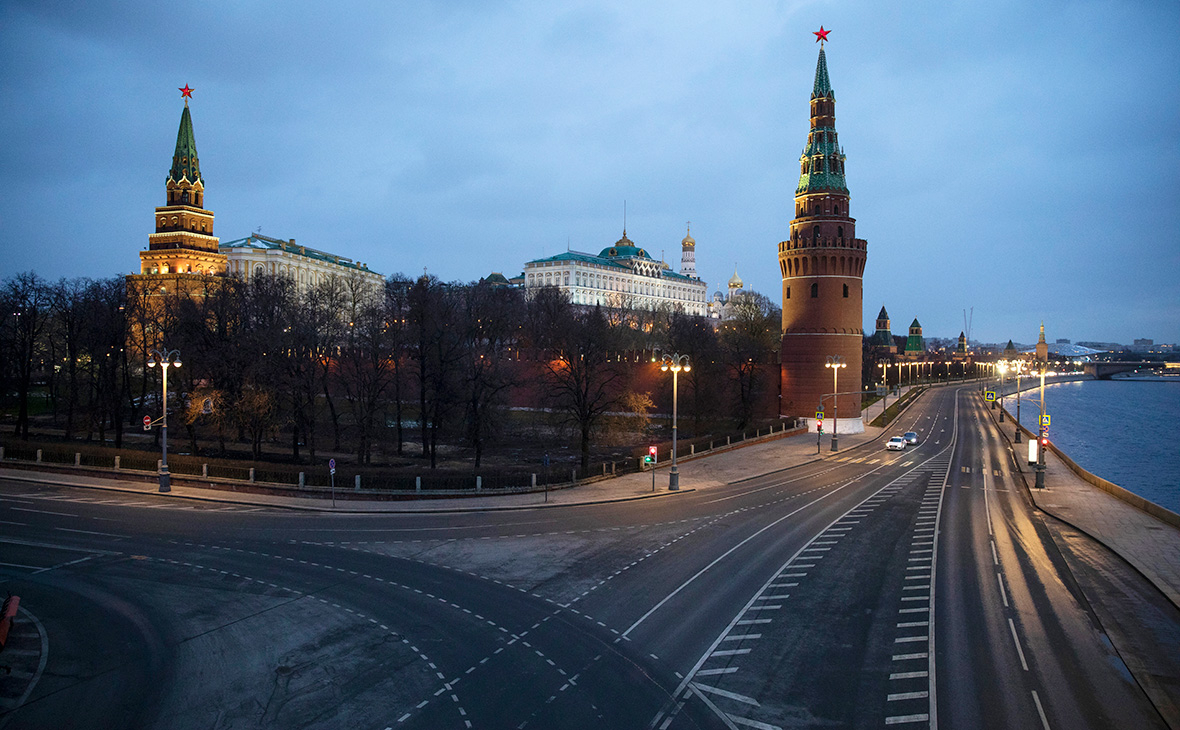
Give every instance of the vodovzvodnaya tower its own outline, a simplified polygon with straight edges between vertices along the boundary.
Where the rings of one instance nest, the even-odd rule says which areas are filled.
[[[781,415],[813,418],[824,395],[833,393],[833,370],[824,366],[829,356],[840,355],[848,366],[839,371],[839,432],[862,432],[861,412],[862,326],[862,279],[867,253],[867,242],[855,237],[855,220],[850,216],[849,193],[845,179],[845,156],[838,142],[834,117],[835,97],[830,84],[825,54],[821,44],[810,102],[810,130],[800,159],[801,173],[795,195],[795,216],[790,225],[790,239],[777,244],[783,287],[781,365],[782,390]],[[822,400],[827,419],[832,419],[832,398]],[[825,430],[831,430],[831,421],[825,421]]]

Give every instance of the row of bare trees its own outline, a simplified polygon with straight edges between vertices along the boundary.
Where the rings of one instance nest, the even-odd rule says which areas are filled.
[[[753,419],[760,396],[775,385],[778,370],[770,364],[779,342],[779,310],[762,295],[745,293],[734,308],[735,316],[721,324],[669,310],[576,306],[558,289],[545,288],[527,298],[521,289],[393,275],[378,288],[358,277],[332,277],[303,291],[284,276],[212,277],[180,287],[134,278],[44,280],[31,272],[10,276],[0,288],[4,319],[0,331],[0,387],[17,436],[27,439],[33,417],[71,438],[109,439],[121,447],[125,426],[158,411],[158,373],[145,367],[151,349],[179,349],[184,366],[170,373],[171,425],[182,427],[193,453],[212,442],[224,453],[245,444],[256,460],[276,434],[289,442],[290,460],[317,462],[325,451],[354,453],[358,463],[373,463],[375,454],[417,456],[436,467],[443,445],[466,445],[477,467],[505,432],[509,402],[528,404],[515,418],[550,419],[574,435],[585,468],[596,436],[614,413],[650,407],[649,393],[636,393],[635,354],[659,348],[691,356],[694,368],[682,378],[683,418],[696,429],[725,413],[737,427]]]

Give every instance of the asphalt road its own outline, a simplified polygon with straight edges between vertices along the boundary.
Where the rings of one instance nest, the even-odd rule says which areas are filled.
[[[872,443],[821,461],[728,485],[656,500],[506,512],[399,515],[320,514],[178,501],[0,481],[0,579],[25,607],[12,653],[0,656],[15,672],[0,679],[0,728],[632,728],[943,727],[1148,728],[1165,726],[1102,630],[970,391],[931,391],[905,414],[898,430],[919,431],[922,444],[899,454]],[[1070,548],[1130,584],[1125,606],[1151,592],[1099,547],[1079,539]],[[1151,604],[1154,625],[1180,623],[1159,601]]]

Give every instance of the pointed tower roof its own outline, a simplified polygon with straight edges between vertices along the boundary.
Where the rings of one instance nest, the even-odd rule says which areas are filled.
[[[191,182],[203,181],[201,177],[190,111],[186,101],[180,122],[175,151],[168,180],[178,182],[185,177]]]
[[[826,62],[826,56],[822,44],[818,56],[812,98],[823,97],[828,97],[835,98],[831,87]]]
[[[886,320],[890,319],[888,314],[884,305],[883,305],[877,317],[878,320]]]
[[[921,328],[921,326],[916,316],[910,326],[912,328]]]
[[[830,86],[824,50],[821,46],[817,63],[815,82],[811,99],[811,129],[805,146],[801,154],[801,174],[795,195],[814,192],[831,192],[847,194],[848,190],[844,172],[845,155],[838,142],[838,136],[835,128],[834,93]]]

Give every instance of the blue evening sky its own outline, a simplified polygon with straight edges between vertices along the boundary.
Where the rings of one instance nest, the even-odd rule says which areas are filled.
[[[884,303],[898,335],[917,316],[930,336],[957,337],[972,306],[974,340],[1034,342],[1042,318],[1050,339],[1180,342],[1180,4],[1171,1],[1117,2],[676,2],[79,2],[7,0],[0,16],[0,276],[31,269],[50,279],[135,272],[163,191],[182,106],[177,86],[193,86],[192,115],[215,233],[225,242],[255,231],[351,257],[382,273],[434,274],[446,280],[473,280],[494,271],[518,275],[525,261],[566,249],[596,252],[619,239],[627,200],[627,233],[639,245],[679,266],[679,243],[691,219],[699,273],[715,291],[736,269],[749,287],[781,301],[776,244],[787,236],[818,48],[812,30],[832,29],[827,55],[858,235],[870,243],[863,304],[866,330]]]

